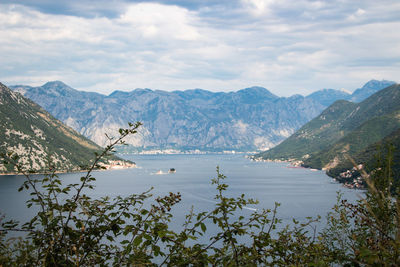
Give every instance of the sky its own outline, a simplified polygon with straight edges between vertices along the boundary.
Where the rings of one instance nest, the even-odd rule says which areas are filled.
[[[299,94],[305,95],[324,88],[355,90],[371,79],[400,81],[400,1],[396,0],[228,0],[173,0],[169,1],[89,0],[1,0],[0,5],[0,82],[10,85],[21,84],[39,86],[49,81],[60,80],[76,89],[108,94],[115,90],[129,91],[139,87],[171,91],[198,88],[214,91],[233,91],[252,86],[261,86],[280,96]]]

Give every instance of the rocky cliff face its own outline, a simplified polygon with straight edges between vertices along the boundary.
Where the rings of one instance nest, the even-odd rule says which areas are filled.
[[[137,89],[130,92],[116,91],[107,96],[95,93],[84,92],[73,89],[61,82],[50,82],[40,87],[18,86],[12,86],[13,90],[18,91],[42,106],[54,116],[100,145],[104,145],[106,141],[105,133],[115,133],[117,129],[127,126],[127,122],[140,121],[144,124],[139,134],[130,138],[126,142],[140,148],[174,148],[186,150],[197,149],[212,151],[225,150],[265,150],[277,144],[289,136],[304,124],[316,116],[326,107],[329,100],[336,101],[335,97],[328,97],[328,100],[320,101],[319,97],[305,97],[298,95],[286,98],[276,96],[264,88],[258,87],[247,88],[236,92],[222,93],[215,93],[199,89],[192,90],[168,92],[148,89]],[[329,91],[338,98],[343,97],[341,93]]]
[[[278,143],[291,134],[302,125],[317,115],[325,107],[312,100],[298,95],[287,98],[281,98],[274,95],[264,88],[254,87],[230,93],[214,93],[199,89],[193,90],[169,92],[146,89],[137,89],[130,92],[116,91],[107,96],[99,94],[77,91],[60,82],[50,82],[40,87],[18,86],[13,86],[14,90],[18,91],[41,105],[53,115],[100,145],[104,145],[106,141],[105,133],[111,134],[121,127],[125,127],[129,121],[140,121],[144,124],[139,134],[126,141],[135,146],[145,148],[168,148],[214,150],[243,150],[266,149]]]
[[[20,157],[18,161],[26,171],[46,171],[51,166],[59,171],[71,171],[80,170],[82,166],[88,165],[94,159],[94,152],[98,152],[102,150],[99,146],[60,122],[39,106],[20,94],[12,91],[4,85],[0,83],[0,160],[6,154],[12,153]],[[14,173],[18,171],[12,164],[3,164],[3,159],[0,162],[0,173]]]

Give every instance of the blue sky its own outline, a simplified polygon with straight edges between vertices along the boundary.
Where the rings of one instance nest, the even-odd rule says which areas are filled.
[[[167,90],[178,90],[201,88],[213,91],[232,91],[256,85],[265,87],[277,95],[307,94],[323,88],[354,90],[370,79],[383,79],[399,81],[400,71],[400,0],[336,0],[322,1],[300,0],[220,0],[168,1],[78,0],[28,0],[24,1],[2,0],[0,7],[0,81],[8,85],[15,84],[41,85],[47,81],[60,80],[77,89],[108,94],[115,90],[131,90],[137,88],[147,88]]]

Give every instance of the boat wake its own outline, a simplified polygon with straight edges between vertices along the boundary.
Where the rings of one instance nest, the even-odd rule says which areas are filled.
[[[203,201],[215,204],[217,203],[217,201],[211,200],[207,198],[197,195],[192,193],[191,195],[195,198]],[[252,211],[257,211],[257,209],[255,208],[244,206],[241,208]]]
[[[150,173],[153,175],[165,175],[169,173],[165,172],[164,172],[161,170],[158,171],[154,173]]]

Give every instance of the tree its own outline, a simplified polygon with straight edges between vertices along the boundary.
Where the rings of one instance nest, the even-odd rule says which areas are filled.
[[[341,199],[339,194],[338,201],[333,210],[328,216],[328,226],[322,234],[321,242],[323,243],[334,257],[335,263],[357,266],[371,265],[372,266],[400,266],[400,206],[398,190],[394,185],[392,168],[393,162],[393,147],[389,146],[385,157],[378,155],[375,166],[369,175],[364,170],[359,170],[368,186],[365,197],[354,204]],[[392,192],[396,192],[393,196]]]
[[[93,190],[95,179],[91,174],[101,159],[113,151],[115,145],[123,143],[123,139],[130,134],[135,134],[141,123],[129,124],[129,129],[121,129],[119,138],[110,140],[110,144],[98,155],[85,175],[81,177],[80,183],[63,186],[60,179],[54,171],[48,173],[41,179],[32,179],[29,173],[25,174],[26,180],[19,190],[30,190],[32,197],[27,203],[28,207],[38,207],[38,212],[29,222],[22,224],[1,218],[0,237],[0,266],[118,266],[122,265],[143,266],[206,266],[326,266],[332,263],[341,264],[399,264],[399,213],[398,198],[393,198],[385,185],[390,185],[390,182],[378,182],[389,177],[391,172],[384,168],[378,169],[374,175],[378,178],[368,180],[371,188],[365,199],[353,204],[343,201],[336,205],[328,220],[328,228],[319,235],[313,223],[319,219],[308,218],[304,224],[294,220],[291,225],[283,226],[277,216],[278,202],[273,209],[256,211],[246,217],[240,212],[246,205],[258,203],[255,199],[248,199],[243,195],[234,198],[225,196],[229,186],[224,182],[226,178],[217,167],[217,177],[211,180],[216,189],[215,201],[217,202],[212,210],[195,213],[193,208],[179,231],[172,231],[168,225],[174,218],[171,211],[181,199],[180,193],[170,193],[165,196],[153,199],[150,191],[124,197],[93,199],[86,194],[87,190]],[[206,226],[211,224],[215,224],[219,230],[214,234],[209,234]],[[23,237],[11,238],[7,234],[13,231],[23,232]],[[16,164],[16,159],[5,155],[5,161]],[[203,235],[210,236],[206,242],[199,242]]]

